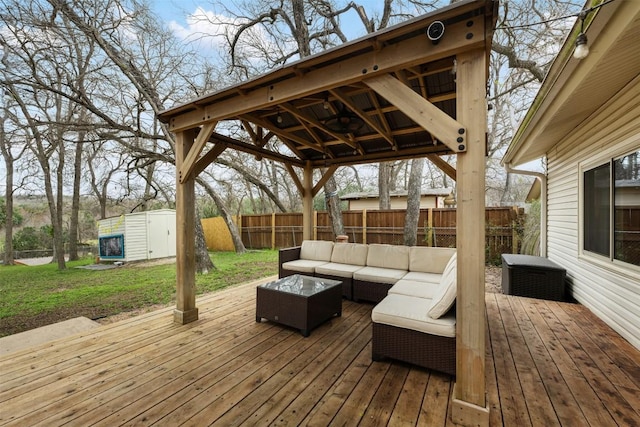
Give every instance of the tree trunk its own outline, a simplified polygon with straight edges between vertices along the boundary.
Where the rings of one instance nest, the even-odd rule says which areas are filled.
[[[390,187],[389,187],[391,175],[391,164],[388,162],[380,162],[379,165],[378,186],[379,198],[379,210],[388,210],[391,208],[390,203]]]
[[[239,231],[236,225],[233,221],[231,213],[224,204],[213,188],[205,181],[201,177],[196,178],[196,182],[202,186],[212,199],[216,205],[228,228],[233,241],[236,253],[245,253],[246,249],[244,245]]]
[[[78,140],[75,148],[74,173],[74,177],[71,212],[69,230],[69,261],[78,260],[78,252],[79,228],[80,192],[80,188],[82,169],[82,159],[84,140],[84,132],[81,132],[78,136]]]
[[[4,265],[12,265],[14,261],[13,256],[13,179],[14,169],[13,158],[8,140],[5,133],[5,119],[6,115],[3,111],[0,115],[0,151],[4,159],[6,172],[5,181],[5,211],[6,217],[4,226],[5,228],[4,253]]]
[[[4,226],[5,228],[4,255],[4,265],[11,265],[14,263],[13,242],[13,176],[14,173],[13,168],[13,159],[9,152],[9,156],[5,156],[6,175],[5,180],[6,189],[5,194],[5,211],[6,217]]]
[[[61,134],[60,133],[59,148],[60,158],[58,161],[58,166],[56,169],[56,197],[51,210],[55,211],[55,215],[52,215],[53,237],[54,261],[57,262],[59,270],[66,269],[64,241],[63,224],[64,183],[64,179],[63,175],[64,171],[64,142]]]
[[[324,186],[327,208],[331,222],[333,234],[333,240],[335,240],[336,236],[345,234],[344,226],[341,212],[340,199],[338,195],[337,186],[335,178],[333,176],[329,179],[328,179]]]
[[[424,158],[414,158],[411,163],[411,171],[409,181],[407,203],[404,232],[404,245],[409,246],[413,246],[417,245],[417,230],[420,211],[421,188],[422,178],[422,174],[424,166]]]
[[[209,255],[206,243],[199,213],[196,211],[195,226],[195,253],[196,271],[201,274],[207,274],[211,270],[216,268]]]

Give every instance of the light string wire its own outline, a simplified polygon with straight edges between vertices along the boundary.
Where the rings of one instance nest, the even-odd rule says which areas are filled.
[[[586,16],[591,12],[604,6],[616,0],[607,0],[599,4],[583,10],[577,13],[571,14],[542,21],[532,23],[513,26],[501,25],[494,28],[497,30],[506,30],[521,29],[549,23],[570,18],[575,17]]]

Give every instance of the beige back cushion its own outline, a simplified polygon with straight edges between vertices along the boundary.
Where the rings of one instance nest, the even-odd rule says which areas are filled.
[[[405,246],[381,244],[370,244],[369,247],[367,257],[367,266],[404,270],[408,270],[409,262],[409,247]]]
[[[457,255],[454,254],[445,268],[441,281],[434,293],[427,315],[433,319],[438,319],[448,312],[455,302],[457,289],[457,270],[456,266],[457,262]]]
[[[415,272],[434,273],[441,274],[444,270],[452,255],[456,253],[456,248],[422,247],[415,246],[410,248],[409,271]]]
[[[366,264],[368,249],[367,245],[356,243],[336,243],[333,248],[333,251],[331,257],[331,262],[335,263],[366,266]]]
[[[304,240],[301,246],[300,259],[308,260],[323,261],[330,262],[334,243],[330,241]]]

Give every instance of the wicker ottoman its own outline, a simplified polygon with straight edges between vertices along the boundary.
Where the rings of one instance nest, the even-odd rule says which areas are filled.
[[[510,295],[514,295],[548,300],[563,301],[565,298],[565,282],[566,270],[555,263],[545,258],[536,256],[513,254],[502,254],[502,285],[503,293]]]
[[[257,286],[256,315],[256,321],[261,322],[262,318],[301,330],[303,336],[308,337],[312,329],[335,316],[341,316],[342,310],[342,283],[338,281],[295,274],[261,285]]]

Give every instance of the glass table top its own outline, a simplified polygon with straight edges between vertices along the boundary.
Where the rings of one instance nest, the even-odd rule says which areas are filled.
[[[297,275],[288,276],[275,281],[260,285],[260,287],[270,289],[302,296],[310,296],[318,293],[335,286],[341,285],[341,282],[334,280],[317,277],[306,276],[295,274]]]

